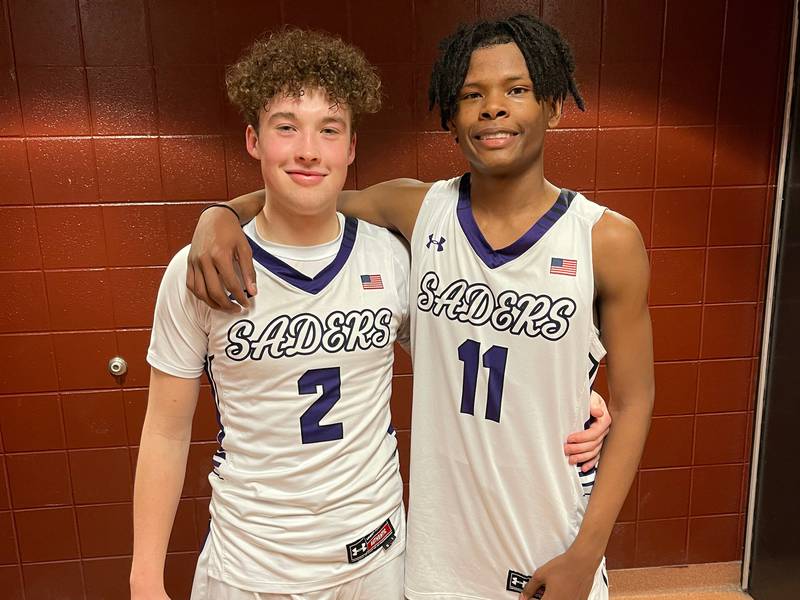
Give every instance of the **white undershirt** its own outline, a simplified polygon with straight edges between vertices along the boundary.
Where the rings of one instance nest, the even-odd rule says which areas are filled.
[[[266,240],[259,234],[256,225],[256,219],[252,220],[243,227],[244,232],[263,249],[292,267],[302,274],[312,278],[329,265],[339,250],[343,237],[345,218],[341,213],[337,213],[339,224],[339,231],[337,237],[331,241],[323,244],[311,246],[299,246],[285,245]]]

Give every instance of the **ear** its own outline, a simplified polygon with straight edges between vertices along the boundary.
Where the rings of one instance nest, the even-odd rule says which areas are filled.
[[[256,160],[261,160],[260,152],[261,153],[258,143],[259,142],[258,133],[252,125],[248,125],[245,132],[247,153]]]
[[[454,122],[451,118],[447,123],[447,127],[448,131],[457,145],[459,142],[458,133]]]
[[[545,104],[547,107],[549,112],[548,123],[548,129],[555,128],[559,123],[563,113],[563,99],[557,98],[545,100]]]
[[[348,166],[352,164],[355,158],[355,153],[357,141],[357,136],[356,132],[353,132],[351,138],[348,153]]]

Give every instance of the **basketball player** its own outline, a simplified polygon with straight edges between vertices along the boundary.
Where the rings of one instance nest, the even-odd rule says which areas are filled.
[[[556,30],[530,16],[517,17],[462,27],[444,41],[432,75],[430,98],[470,164],[470,174],[431,184],[398,179],[340,196],[340,210],[401,232],[412,245],[412,347],[415,367],[406,594],[409,599],[529,597],[543,594],[549,600],[600,600],[608,597],[603,555],[615,520],[635,473],[648,428],[653,396],[652,345],[647,305],[648,259],[634,223],[544,179],[543,148],[546,130],[559,124],[564,100],[571,96],[584,107],[573,77],[574,65],[568,47]],[[187,283],[198,295],[226,308],[218,275],[235,291],[235,275],[226,260],[210,260],[209,239],[217,239],[212,253],[222,258],[235,252],[247,280],[247,252],[237,250],[236,220],[219,209],[202,221],[195,236],[197,251],[191,255]],[[606,350],[615,424],[605,443],[602,469],[585,474],[563,460],[561,440],[589,417],[589,389]],[[245,220],[262,203],[257,194],[234,202]]]
[[[197,565],[192,600],[279,600],[300,597],[316,600],[402,598],[405,522],[395,436],[389,419],[394,341],[402,341],[408,318],[408,252],[404,244],[385,229],[336,213],[336,202],[355,154],[354,119],[380,107],[379,79],[360,51],[324,34],[291,30],[257,41],[226,78],[230,98],[245,114],[247,151],[258,160],[270,200],[245,232],[257,264],[255,278],[264,293],[253,299],[246,317],[212,310],[186,291],[187,247],[176,255],[166,270],[159,293],[148,360],[152,367],[148,407],[141,441],[134,496],[134,552],[130,586],[133,600],[164,599],[163,566],[171,527],[181,490],[200,376],[205,371],[211,384],[220,423],[219,448],[213,459],[210,530]]]

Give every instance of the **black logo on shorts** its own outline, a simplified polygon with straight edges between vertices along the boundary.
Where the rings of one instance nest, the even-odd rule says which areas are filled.
[[[521,593],[531,577],[530,575],[526,575],[509,569],[508,573],[506,590],[512,592]],[[534,594],[533,598],[537,599],[541,599],[544,593],[544,588],[542,588]]]
[[[388,549],[395,540],[396,536],[395,530],[389,518],[377,528],[367,535],[346,546],[347,550],[348,562],[352,564],[358,562],[377,550],[381,548]]]

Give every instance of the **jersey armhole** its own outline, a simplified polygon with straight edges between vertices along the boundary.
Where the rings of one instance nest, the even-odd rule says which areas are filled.
[[[426,193],[420,206],[409,243],[413,250],[417,236],[417,231],[425,226],[421,223],[423,214],[428,215],[430,211],[428,206],[430,202],[435,202],[435,197],[440,196],[444,187],[450,185],[456,185],[457,190],[457,182],[461,180],[461,176],[447,180],[439,180],[433,183]],[[430,217],[427,216],[423,219],[427,222],[430,221]]]

